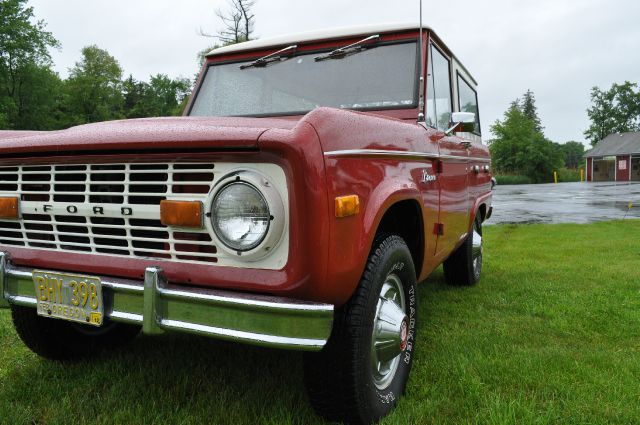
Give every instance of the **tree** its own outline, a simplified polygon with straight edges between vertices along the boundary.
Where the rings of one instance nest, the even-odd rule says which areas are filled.
[[[587,109],[587,114],[591,122],[589,128],[583,133],[593,146],[610,134],[621,132],[640,131],[640,90],[636,91],[637,84],[626,81],[622,84],[614,83],[610,89],[604,91],[597,87],[593,87],[591,93],[591,107]]]
[[[518,102],[514,102],[505,113],[503,121],[497,120],[491,128],[495,138],[489,142],[493,164],[497,171],[501,173],[526,175],[535,183],[550,181],[554,171],[563,166],[563,159],[560,150],[537,129],[534,121],[525,115]]]
[[[512,104],[505,113],[503,121],[497,120],[491,128],[491,131],[495,134],[495,139],[489,141],[489,145],[492,157],[493,164],[497,171],[504,173],[516,173],[520,171],[522,161],[519,155],[525,150],[527,142],[522,135],[530,133],[530,123],[520,110],[517,104]]]
[[[184,99],[190,94],[191,88],[191,84],[188,79],[180,78],[174,80],[163,74],[158,74],[151,77],[149,84],[149,95],[154,101],[154,116],[161,116],[178,115],[182,112],[179,108]]]
[[[582,160],[584,155],[585,148],[583,144],[575,141],[569,141],[565,143],[558,146],[564,155],[565,167],[571,169],[576,169],[582,164]]]
[[[49,48],[59,47],[59,43],[50,32],[46,31],[44,21],[34,21],[33,7],[26,7],[26,0],[1,0],[0,7],[0,127],[20,129],[48,129],[56,126],[51,117],[56,106],[60,84],[60,79],[52,70]]]
[[[15,114],[11,117],[12,127],[16,129],[47,130],[60,128],[58,109],[62,94],[63,84],[58,75],[48,67],[39,66],[33,63],[24,65],[18,80],[18,88],[14,100]]]
[[[129,117],[139,117],[173,115],[181,114],[191,87],[191,81],[182,78],[172,79],[162,73],[152,77],[149,83],[135,80],[132,76],[122,82],[123,71],[117,60],[106,51],[95,46],[83,47],[81,60],[71,69],[69,78],[64,82],[53,70],[49,49],[59,47],[58,41],[47,31],[42,21],[35,21],[33,8],[26,6],[28,0],[0,0],[0,129],[18,129],[47,130],[63,128],[79,124]],[[241,33],[250,35],[253,30],[252,2],[236,0],[242,19]]]
[[[146,115],[138,115],[138,111],[134,112],[137,106],[143,99],[146,86],[146,83],[134,79],[133,75],[129,75],[129,77],[123,81],[122,86],[124,101],[124,112],[127,118],[134,118]]]
[[[123,118],[124,97],[122,91],[122,77],[123,71],[118,61],[105,50],[93,45],[82,48],[82,58],[70,71],[70,75],[66,83],[68,108],[71,115],[69,124],[79,124]]]
[[[221,9],[216,9],[216,15],[221,21],[223,25],[223,29],[216,34],[209,34],[202,31],[202,28],[199,33],[203,36],[217,39],[218,42],[198,53],[199,63],[202,64],[207,53],[212,50],[219,47],[238,43],[251,40],[254,31],[255,17],[252,10],[256,0],[229,0],[229,10],[224,11]]]
[[[251,10],[255,3],[255,0],[229,0],[230,11],[224,11],[220,9],[216,10],[216,15],[220,18],[225,28],[214,37],[219,39],[224,45],[233,44],[251,40],[251,36],[254,28],[254,15]]]
[[[533,92],[529,88],[526,93],[523,95],[523,99],[521,103],[521,109],[524,115],[531,120],[534,124],[535,130],[543,134],[544,127],[542,127],[540,118],[538,117],[537,107],[535,103],[535,97]]]
[[[163,74],[158,74],[151,77],[149,83],[136,81],[131,75],[123,84],[124,90],[124,101],[125,115],[130,118],[178,115],[182,114],[183,106],[183,102],[190,93],[191,85],[189,79],[179,78],[174,80]]]

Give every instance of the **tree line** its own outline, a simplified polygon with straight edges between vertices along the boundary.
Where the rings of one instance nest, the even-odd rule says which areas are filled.
[[[131,75],[125,77],[120,63],[105,50],[94,45],[83,47],[80,59],[70,71],[67,79],[62,79],[53,69],[50,48],[60,48],[60,42],[47,30],[44,22],[35,20],[33,8],[27,6],[27,0],[1,0],[0,5],[0,129],[56,130],[87,123],[116,119],[176,115],[181,114],[192,87],[192,81],[185,78],[171,78],[163,74],[152,75],[148,81],[135,80]]]
[[[515,99],[505,113],[503,120],[497,120],[490,128],[495,137],[488,142],[492,157],[493,166],[497,174],[525,176],[530,182],[540,183],[553,181],[553,172],[565,169],[575,170],[583,163],[584,145],[575,141],[571,141],[561,144],[549,140],[544,134],[544,128],[541,123],[535,102],[535,95],[531,90],[527,90],[523,95],[522,99]]]
[[[544,136],[544,128],[538,115],[533,92],[528,90],[521,99],[516,99],[505,112],[502,120],[498,120],[490,127],[495,137],[489,143],[494,168],[498,174],[524,176],[530,181],[536,183],[552,181],[554,171],[560,171],[564,168],[570,170],[579,168],[583,164],[584,148],[582,143],[571,141],[560,144],[551,141]],[[594,86],[591,91],[591,104],[587,111],[590,122],[589,126],[584,132],[585,138],[594,147],[609,134],[640,131],[640,89],[637,83],[626,81],[622,84],[614,83],[607,91]]]

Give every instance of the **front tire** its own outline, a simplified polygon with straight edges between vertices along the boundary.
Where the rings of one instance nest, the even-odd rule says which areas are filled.
[[[411,254],[405,242],[398,235],[377,238],[358,287],[349,301],[336,311],[332,334],[326,346],[318,353],[306,353],[304,359],[305,381],[312,406],[320,416],[333,421],[368,424],[376,422],[389,413],[404,392],[412,365],[416,334],[417,318],[416,276]]]
[[[35,308],[12,305],[11,309],[13,323],[20,338],[30,350],[39,355],[46,358],[59,361],[76,359],[95,354],[103,350],[118,347],[134,339],[140,331],[140,326],[130,325],[112,322],[106,322],[102,327],[93,327],[57,319],[38,316]]]

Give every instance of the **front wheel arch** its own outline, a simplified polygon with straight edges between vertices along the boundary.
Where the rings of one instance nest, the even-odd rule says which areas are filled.
[[[317,353],[304,353],[305,382],[311,403],[316,412],[328,420],[367,424],[376,422],[391,411],[404,391],[413,362],[418,315],[416,279],[410,253],[402,238],[395,235],[378,235],[370,253],[365,270],[355,292],[346,304],[336,310],[332,335],[323,350]],[[373,357],[374,343],[378,343],[376,327],[382,299],[390,276],[397,277],[402,282],[400,286],[404,293],[404,316],[393,334],[398,338],[392,340],[391,345],[381,348],[382,356]],[[374,372],[374,362],[377,358],[394,368],[392,376],[378,375]],[[392,346],[398,348],[390,356],[382,357]],[[384,323],[396,323],[386,317]],[[388,298],[386,302],[395,298]]]
[[[380,235],[396,235],[402,238],[407,245],[412,257],[416,276],[420,276],[423,266],[425,250],[424,229],[424,220],[420,204],[414,199],[407,199],[398,201],[391,205],[384,213],[380,219],[371,244],[372,249]]]

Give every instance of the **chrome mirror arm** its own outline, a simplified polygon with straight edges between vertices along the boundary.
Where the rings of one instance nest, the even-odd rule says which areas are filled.
[[[450,136],[452,135],[454,130],[460,125],[460,122],[456,122],[458,123],[455,123],[448,129],[444,132],[446,136]]]

